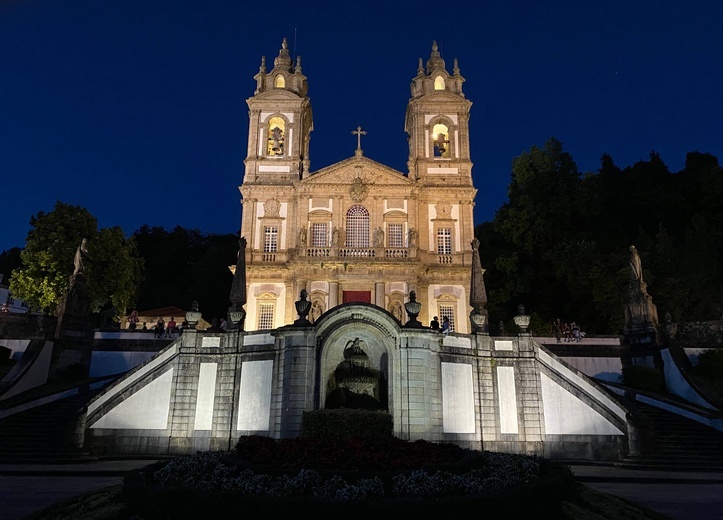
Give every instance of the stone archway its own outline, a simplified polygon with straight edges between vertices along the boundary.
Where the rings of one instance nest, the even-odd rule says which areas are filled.
[[[319,345],[318,370],[317,374],[318,404],[319,409],[344,407],[351,408],[391,410],[393,405],[391,388],[395,379],[392,370],[398,326],[392,316],[385,311],[369,305],[360,304],[334,309],[320,321],[320,336],[323,338]]]

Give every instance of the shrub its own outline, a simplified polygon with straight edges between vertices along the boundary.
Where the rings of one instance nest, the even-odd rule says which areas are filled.
[[[700,374],[713,377],[719,377],[723,376],[723,349],[712,349],[702,352],[698,358],[697,370]]]
[[[356,438],[362,439],[385,438],[391,438],[393,429],[391,415],[385,411],[342,409],[328,409],[303,412],[302,436],[309,438],[343,438],[347,439]]]

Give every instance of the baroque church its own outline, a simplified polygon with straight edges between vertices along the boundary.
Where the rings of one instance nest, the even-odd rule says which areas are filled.
[[[191,327],[177,339],[113,379],[88,401],[81,423],[83,447],[100,454],[178,454],[231,448],[240,436],[300,437],[306,412],[338,407],[376,409],[390,415],[394,435],[402,439],[452,443],[471,448],[565,458],[617,460],[637,450],[635,428],[628,419],[627,410],[608,392],[537,343],[527,329],[530,319],[521,308],[515,320],[520,332],[492,338],[484,327],[486,298],[473,226],[473,203],[476,191],[472,182],[468,126],[471,104],[462,93],[463,78],[455,61],[450,75],[435,43],[425,65],[421,59],[412,83],[405,124],[409,142],[408,172],[400,172],[365,157],[360,144],[365,131],[356,128],[357,148],[354,156],[315,172],[310,171],[310,137],[313,126],[307,83],[298,59],[293,64],[285,40],[270,72],[262,58],[254,95],[249,98],[250,131],[242,185],[243,211],[240,247],[231,294],[230,329],[199,330],[195,327],[202,314],[195,308],[185,314]],[[89,353],[101,360],[131,359],[137,332],[117,333],[120,343],[108,351]],[[433,316],[449,319],[453,332],[444,335],[425,326]],[[28,364],[39,366],[54,344],[44,341]],[[21,391],[24,375],[11,391]],[[31,365],[17,371],[32,375]]]
[[[364,302],[386,309],[401,322],[405,321],[404,303],[412,290],[422,305],[420,321],[428,324],[433,316],[448,318],[453,332],[469,333],[469,294],[472,251],[470,244],[474,237],[473,208],[476,191],[473,185],[469,140],[470,101],[463,94],[463,80],[456,59],[450,75],[435,42],[426,66],[420,57],[417,74],[412,80],[405,121],[409,150],[406,172],[400,172],[364,156],[361,144],[364,132],[360,126],[353,133],[358,138],[355,156],[317,171],[310,171],[310,139],[313,123],[307,79],[303,74],[299,57],[294,64],[285,39],[270,71],[262,57],[254,94],[248,101],[250,118],[248,148],[241,191],[243,208],[242,235],[248,242],[246,257],[247,303],[246,330],[267,330],[290,324],[296,319],[294,304],[302,289],[307,291],[312,306],[309,317],[312,322],[328,310],[345,303]]]

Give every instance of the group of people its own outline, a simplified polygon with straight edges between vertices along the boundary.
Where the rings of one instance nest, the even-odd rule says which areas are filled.
[[[164,337],[169,338],[175,333],[182,334],[185,329],[189,328],[188,322],[184,319],[179,327],[173,316],[166,325],[162,317],[159,318],[154,329],[154,337],[159,338]]]
[[[430,328],[433,330],[437,330],[443,334],[449,334],[451,331],[449,318],[444,315],[441,325],[437,316],[434,316],[430,323]]]
[[[574,321],[568,323],[564,323],[558,318],[553,323],[551,327],[551,333],[556,339],[558,343],[564,342],[580,342],[583,337],[585,337],[585,333],[580,328]]]

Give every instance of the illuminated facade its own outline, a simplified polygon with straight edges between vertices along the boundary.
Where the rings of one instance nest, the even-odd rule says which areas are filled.
[[[254,95],[247,100],[250,115],[249,136],[244,179],[240,188],[243,206],[242,235],[247,239],[246,260],[247,296],[245,330],[275,329],[296,320],[294,303],[305,288],[312,303],[311,320],[342,303],[367,302],[387,310],[403,324],[406,320],[404,304],[413,289],[422,305],[421,323],[428,324],[433,315],[449,317],[456,332],[469,333],[469,294],[472,253],[470,243],[474,238],[473,205],[476,192],[472,182],[468,124],[471,105],[462,92],[463,79],[456,62],[450,75],[435,43],[425,68],[421,59],[412,83],[405,124],[409,143],[408,172],[400,172],[363,156],[361,144],[362,128],[355,129],[358,146],[354,156],[314,172],[310,170],[310,135],[314,126],[306,76],[302,75],[300,58],[293,64],[285,39],[271,70],[267,71],[264,58],[256,78],[257,86]]]

